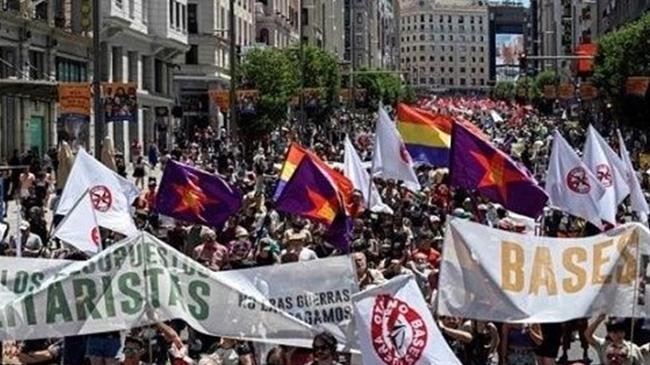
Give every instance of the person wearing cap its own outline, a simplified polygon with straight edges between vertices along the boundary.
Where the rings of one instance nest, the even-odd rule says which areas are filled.
[[[617,319],[611,318],[606,324],[607,335],[605,339],[595,335],[596,330],[606,319],[606,314],[601,314],[588,326],[585,332],[585,336],[590,345],[597,351],[601,365],[640,365],[644,364],[643,354],[638,346],[631,342],[625,339],[626,328],[625,323],[622,319]]]
[[[22,220],[19,226],[20,231],[21,253],[22,257],[38,257],[42,251],[44,246],[40,237],[30,231],[30,224],[27,220]],[[17,249],[18,237],[13,236],[11,240],[10,247],[7,253],[9,255],[13,255],[17,254]]]

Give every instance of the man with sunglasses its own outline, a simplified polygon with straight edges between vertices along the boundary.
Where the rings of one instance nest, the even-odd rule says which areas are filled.
[[[644,364],[643,354],[637,345],[625,339],[626,326],[622,320],[616,319],[611,319],[606,324],[607,338],[600,338],[595,336],[595,332],[598,327],[607,317],[603,314],[593,321],[589,326],[585,332],[585,336],[588,342],[597,350],[601,364],[606,365],[640,365]]]
[[[312,347],[313,353],[313,361],[306,365],[341,365],[336,360],[337,349],[338,341],[333,335],[327,332],[318,333],[314,338]]]

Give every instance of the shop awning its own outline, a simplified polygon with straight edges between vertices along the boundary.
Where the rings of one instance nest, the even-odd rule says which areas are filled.
[[[0,96],[5,96],[18,97],[43,101],[55,101],[57,98],[57,87],[58,83],[54,81],[38,80],[1,79],[0,80]]]

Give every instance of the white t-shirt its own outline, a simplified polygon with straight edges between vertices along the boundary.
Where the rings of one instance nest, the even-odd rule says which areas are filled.
[[[597,342],[594,346],[599,356],[600,363],[603,365],[643,365],[644,361],[642,353],[638,346],[631,342],[626,340],[619,346],[614,345],[612,342],[603,338],[598,338]]]
[[[301,261],[307,261],[319,259],[316,253],[312,250],[308,248],[304,247],[303,247],[300,252],[298,256],[298,260]],[[286,254],[288,252],[286,248],[281,252],[281,256]]]

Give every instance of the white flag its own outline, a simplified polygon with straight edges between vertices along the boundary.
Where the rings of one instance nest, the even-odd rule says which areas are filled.
[[[95,213],[89,193],[85,191],[76,204],[62,220],[53,235],[68,244],[75,247],[81,251],[93,255],[99,252],[101,248],[101,238],[95,215]]]
[[[646,222],[650,209],[646,200],[633,166],[628,152],[625,146],[625,142],[621,134],[620,130],[617,130],[619,141],[619,149],[621,158],[625,167],[625,175],[630,191],[630,201],[632,210],[638,214],[642,222]]]
[[[433,318],[419,289],[412,276],[398,276],[390,281],[352,296],[355,312],[355,318],[364,365],[388,365],[393,364],[426,365],[462,365],[447,344]]]
[[[402,180],[405,186],[414,192],[421,188],[413,167],[413,162],[394,123],[389,117],[383,108],[380,108],[376,129],[375,142],[375,149],[373,159],[373,176],[390,179]]]
[[[600,134],[590,125],[588,129],[587,136],[583,152],[583,161],[599,181],[605,189],[605,193],[599,202],[600,217],[604,220],[612,224],[616,224],[616,219],[617,207],[626,197],[630,192],[625,174],[625,167],[622,161],[610,147]]]
[[[117,174],[95,159],[84,150],[80,148],[58,204],[56,213],[62,215],[68,214],[84,192],[88,190],[99,226],[130,236],[138,232],[129,210],[130,206],[139,194],[137,187],[132,183]]]
[[[549,204],[565,211],[575,216],[583,218],[600,228],[603,228],[599,212],[599,202],[606,190],[580,159],[576,153],[558,131],[555,131],[550,159],[546,178],[545,189],[549,196]]]
[[[350,179],[353,184],[355,189],[359,190],[363,196],[365,206],[373,212],[381,212],[389,214],[393,214],[392,209],[383,203],[380,195],[374,183],[372,182],[368,173],[363,166],[362,162],[348,136],[347,135],[344,144],[344,160],[343,169],[344,175]]]

